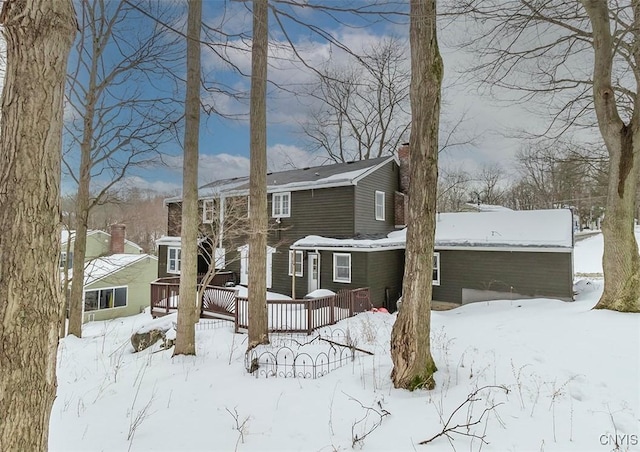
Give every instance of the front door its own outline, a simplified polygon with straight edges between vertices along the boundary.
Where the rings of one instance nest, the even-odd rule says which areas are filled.
[[[319,254],[315,253],[308,253],[308,292],[311,292],[315,290],[319,289],[320,285],[319,280],[320,277],[319,272]]]

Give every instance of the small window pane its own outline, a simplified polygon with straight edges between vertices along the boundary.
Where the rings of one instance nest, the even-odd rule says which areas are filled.
[[[89,292],[85,292],[85,311],[93,311],[98,309],[98,291],[87,291]]]
[[[115,298],[114,307],[122,307],[126,306],[127,290],[127,288],[116,288],[115,291]]]

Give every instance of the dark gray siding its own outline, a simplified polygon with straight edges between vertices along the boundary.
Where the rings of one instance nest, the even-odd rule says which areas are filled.
[[[288,268],[289,264],[288,247],[278,247],[272,257],[272,291],[290,296],[292,296],[292,278],[289,274]],[[308,293],[308,281],[307,277],[308,265],[307,251],[303,253],[304,258],[303,263],[303,277],[296,277],[295,284],[295,298],[301,298]]]
[[[272,217],[271,194],[268,195],[268,212],[271,227],[277,229],[269,231],[269,245],[279,248],[283,245],[287,247],[297,240],[308,235],[318,235],[336,238],[351,238],[354,234],[354,186],[349,186],[312,190],[297,191],[291,192],[291,218],[281,218],[278,225]]]
[[[542,252],[479,251],[467,250],[435,250],[440,253],[440,286],[433,286],[433,300],[462,303],[462,289],[500,292],[508,294],[513,293],[528,296],[535,296],[571,299],[573,290],[572,253]]]
[[[374,306],[378,307],[390,305],[394,305],[401,290],[403,270],[403,250],[394,250],[392,251],[368,252],[344,252],[351,254],[351,283],[341,283],[333,281],[333,251],[321,251],[321,288],[336,292],[342,289],[354,289],[368,287],[370,291],[371,301]],[[389,298],[389,303],[387,303],[387,293]]]
[[[384,307],[392,311],[395,311],[396,302],[400,295],[402,290],[402,282],[404,270],[404,250],[392,250],[364,253],[358,254],[365,254],[367,258],[367,282],[363,287],[369,287],[373,305],[377,307]]]
[[[355,189],[355,230],[356,234],[365,234],[386,233],[395,230],[394,207],[394,194],[398,190],[399,170],[397,165],[394,161],[390,161],[385,165],[366,177],[359,181]],[[385,192],[385,221],[380,221],[375,219],[375,191],[381,191]]]

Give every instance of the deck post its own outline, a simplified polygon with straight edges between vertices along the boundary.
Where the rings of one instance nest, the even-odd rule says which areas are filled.
[[[337,295],[333,295],[330,297],[329,304],[330,309],[329,318],[330,324],[332,325],[336,323],[335,316],[335,303]]]
[[[310,335],[312,330],[313,330],[312,323],[312,311],[310,308],[310,302],[313,300],[305,300],[304,304],[306,308],[307,312],[307,334]]]
[[[235,296],[234,297],[234,329],[235,333],[239,333],[239,324],[238,326],[239,320],[239,306],[238,299],[237,295]]]

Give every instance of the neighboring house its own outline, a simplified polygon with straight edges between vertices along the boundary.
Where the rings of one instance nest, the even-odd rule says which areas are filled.
[[[150,283],[155,280],[157,268],[157,257],[145,254],[115,254],[107,256],[100,257],[87,261],[85,265],[84,296],[84,321],[105,320],[126,316],[138,314],[149,306],[150,294]]]
[[[136,244],[125,239],[125,225],[112,225],[110,233],[93,229],[87,233],[87,246],[85,257],[83,300],[83,321],[106,320],[140,313],[149,304],[150,294],[150,283],[155,279],[157,270],[157,258],[143,253],[143,249]],[[67,263],[69,279],[71,279],[71,267],[74,245],[75,232],[62,230],[62,252],[60,260],[61,271],[65,270]]]
[[[504,206],[499,205],[495,205],[480,203],[466,203],[462,205],[460,211],[463,212],[486,212],[507,211],[512,211],[512,209]]]
[[[477,301],[538,297],[550,297],[570,301],[573,297],[573,244],[572,213],[567,209],[529,211],[500,211],[476,213],[445,213],[437,214],[433,278],[433,300],[465,304]],[[339,240],[323,237],[309,236],[296,242],[292,248],[296,250],[318,250],[321,254],[345,256],[353,262],[367,262],[366,270],[370,271],[377,264],[388,273],[392,273],[398,262],[403,262],[406,234],[406,228],[377,240]]]
[[[87,233],[85,260],[107,255],[112,253],[111,246],[111,234],[100,230],[89,230]],[[75,231],[63,229],[61,233],[61,245],[60,268],[63,269],[68,265],[68,269],[72,267],[73,256],[75,241]],[[142,254],[144,249],[134,243],[124,239],[123,244],[123,248],[120,252],[128,254]],[[112,232],[124,234],[125,230],[123,225],[112,225]]]
[[[267,288],[297,298],[318,288],[334,290],[368,287],[373,305],[393,307],[401,293],[404,268],[404,233],[410,162],[408,146],[403,146],[396,156],[268,174],[268,210],[270,218],[267,257]],[[572,241],[571,214],[566,211],[517,212],[504,209],[490,213],[439,214],[434,275],[434,300],[462,303],[507,293],[511,296],[549,296],[567,299],[572,297]],[[236,272],[240,284],[247,284],[249,250],[246,234],[237,234],[237,227],[232,227],[226,208],[233,200],[242,200],[240,214],[246,221],[247,213],[248,177],[220,180],[199,189],[201,228],[201,248],[216,258],[216,267]],[[157,241],[159,258],[158,277],[176,276],[180,270],[181,197],[165,200],[168,210],[168,236]],[[524,216],[520,243],[498,240],[501,229],[486,219],[509,214]],[[495,239],[474,243],[459,236],[456,243],[444,237],[443,220],[455,231],[470,229]],[[540,238],[542,244],[533,244],[535,235],[525,244],[526,236],[535,233],[537,227],[552,234]],[[556,243],[552,239],[555,226],[564,239]],[[200,259],[198,271],[202,274],[208,266]],[[216,238],[206,242],[207,230]]]

